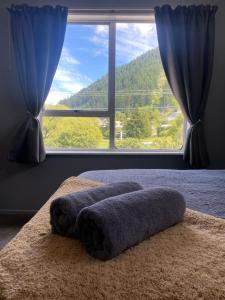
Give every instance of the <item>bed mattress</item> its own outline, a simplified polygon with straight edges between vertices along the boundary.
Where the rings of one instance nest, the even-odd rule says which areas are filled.
[[[121,170],[104,170],[90,171],[80,174],[80,177],[102,182],[107,183],[130,180],[135,181],[141,184],[146,188],[163,186],[164,187],[168,187],[176,189],[184,195],[187,205],[191,209],[225,219],[225,170],[177,170],[155,169],[125,169]]]

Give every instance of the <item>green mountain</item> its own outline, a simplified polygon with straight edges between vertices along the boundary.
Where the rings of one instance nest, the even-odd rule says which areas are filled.
[[[154,48],[133,60],[129,63],[116,68],[116,107],[121,109],[126,108],[131,108],[139,106],[144,106],[154,104],[153,102],[157,102],[157,105],[168,104],[169,98],[171,98],[171,94],[164,74],[158,48]],[[97,108],[101,109],[107,107],[108,92],[107,89],[108,75],[106,75],[101,78],[82,90],[68,98],[60,101],[60,104],[68,106],[74,109]]]

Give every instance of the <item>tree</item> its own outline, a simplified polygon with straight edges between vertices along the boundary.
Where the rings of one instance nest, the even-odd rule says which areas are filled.
[[[116,147],[119,149],[142,149],[143,147],[142,143],[137,139],[129,138],[127,138],[121,141],[117,140],[116,141]]]
[[[141,139],[142,138],[146,138],[150,136],[151,136],[150,117],[148,112],[144,110],[138,109],[140,108],[135,108],[131,114],[130,114],[126,124],[125,127],[126,136],[128,137]]]
[[[96,118],[71,118],[55,117],[53,118],[44,118],[43,127],[44,137],[45,143],[48,147],[53,148],[97,148],[103,137],[101,132],[99,120]]]
[[[161,136],[167,137],[171,137],[177,144],[177,146],[178,148],[182,146],[183,138],[183,130],[184,118],[182,113],[181,113],[177,115],[177,116],[174,120],[170,121],[169,126],[169,127],[164,130],[161,134]]]

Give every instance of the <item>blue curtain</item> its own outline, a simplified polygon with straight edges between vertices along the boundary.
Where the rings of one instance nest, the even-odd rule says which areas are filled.
[[[194,167],[200,168],[208,166],[209,162],[207,150],[204,136],[203,119],[206,104],[212,75],[214,52],[215,26],[215,15],[217,10],[217,6],[179,6],[173,9],[168,5],[155,8],[155,16],[159,46],[163,67],[171,88],[190,124],[190,128],[188,134],[184,152],[184,160]]]
[[[59,6],[53,7],[49,6],[39,7],[31,7],[27,5],[13,5],[8,10],[10,15],[11,35],[20,84],[27,111],[26,119],[19,128],[9,154],[9,160],[28,163],[38,163],[43,161],[46,157],[39,120],[37,118],[43,106],[49,92],[52,82],[60,57],[64,39],[67,21],[68,8]]]

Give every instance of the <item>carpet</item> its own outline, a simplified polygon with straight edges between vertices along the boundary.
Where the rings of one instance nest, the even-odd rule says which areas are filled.
[[[99,184],[85,179],[72,177],[65,181],[51,198],[31,220],[22,229],[17,235],[0,253],[0,299],[19,299],[23,300],[30,299],[71,299],[83,300],[89,299],[93,300],[110,299],[114,300],[177,299],[225,299],[225,221],[220,219],[187,209],[184,222],[160,233],[127,251],[112,260],[104,262],[94,259],[88,255],[79,241],[52,234],[49,223],[49,204],[55,198],[66,193],[100,185]]]

